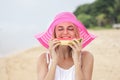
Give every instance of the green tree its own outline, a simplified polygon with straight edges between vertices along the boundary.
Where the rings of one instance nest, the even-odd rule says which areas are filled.
[[[87,28],[88,28],[93,25],[95,25],[94,19],[91,15],[83,14],[79,14],[77,18],[79,19],[77,20],[80,20],[86,27]]]
[[[90,4],[85,4],[80,6],[79,6],[74,13],[77,17],[79,14],[85,13],[83,14],[89,14],[90,10]]]
[[[98,25],[99,26],[104,26],[105,25],[107,21],[106,18],[106,14],[102,13],[103,14],[100,14],[97,16],[96,17]]]
[[[120,23],[119,19],[120,11],[120,0],[115,0],[114,8],[112,9],[114,9],[114,13],[115,21],[116,23]]]
[[[100,26],[111,25],[114,23],[120,23],[120,0],[96,0],[96,1],[90,4],[86,4],[78,6],[75,11],[74,13],[77,17],[82,17],[86,19],[81,21],[86,24],[84,25],[90,26],[92,22],[93,23],[95,27],[96,25],[96,24]],[[90,21],[88,22],[87,20],[91,20],[91,18],[93,18],[92,21]],[[81,19],[83,18],[79,18]]]

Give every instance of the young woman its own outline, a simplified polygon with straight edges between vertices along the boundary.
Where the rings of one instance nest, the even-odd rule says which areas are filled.
[[[38,80],[91,80],[92,78],[93,65],[94,61],[93,55],[90,52],[81,50],[96,37],[95,36],[91,34],[88,33],[86,29],[76,18],[71,12],[63,12],[59,14],[55,17],[55,18],[53,22],[50,26],[48,30],[44,33],[39,35],[39,37],[37,34],[37,38],[47,49],[48,47],[48,52],[46,53],[41,54],[38,61]],[[61,40],[66,40],[70,41],[71,39],[71,42],[66,45],[62,44]],[[81,42],[77,39],[82,39],[82,42]]]

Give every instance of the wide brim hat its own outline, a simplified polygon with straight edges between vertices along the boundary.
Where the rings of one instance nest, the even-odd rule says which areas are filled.
[[[36,34],[35,37],[45,48],[49,48],[49,44],[48,43],[50,39],[51,39],[56,25],[63,22],[70,22],[77,26],[78,30],[79,30],[80,38],[82,38],[82,48],[86,47],[90,42],[96,38],[97,37],[93,34],[88,32],[84,25],[78,20],[77,19],[75,15],[73,13],[69,12],[63,12],[59,14],[58,14],[53,21],[47,30],[47,31],[40,33]]]

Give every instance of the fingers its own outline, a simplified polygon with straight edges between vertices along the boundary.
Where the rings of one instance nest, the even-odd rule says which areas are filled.
[[[60,45],[60,41],[56,39],[51,39],[49,42],[49,48],[52,49],[50,48],[54,49],[55,48],[59,45]]]
[[[54,49],[60,45],[60,42],[58,42],[53,45],[53,49]]]

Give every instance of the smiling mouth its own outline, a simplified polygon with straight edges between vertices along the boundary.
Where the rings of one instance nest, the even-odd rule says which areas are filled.
[[[69,36],[65,37],[61,37],[61,38],[66,39],[70,39],[72,37],[67,37]]]
[[[56,39],[60,40],[73,40],[73,38],[69,37],[61,37]]]

